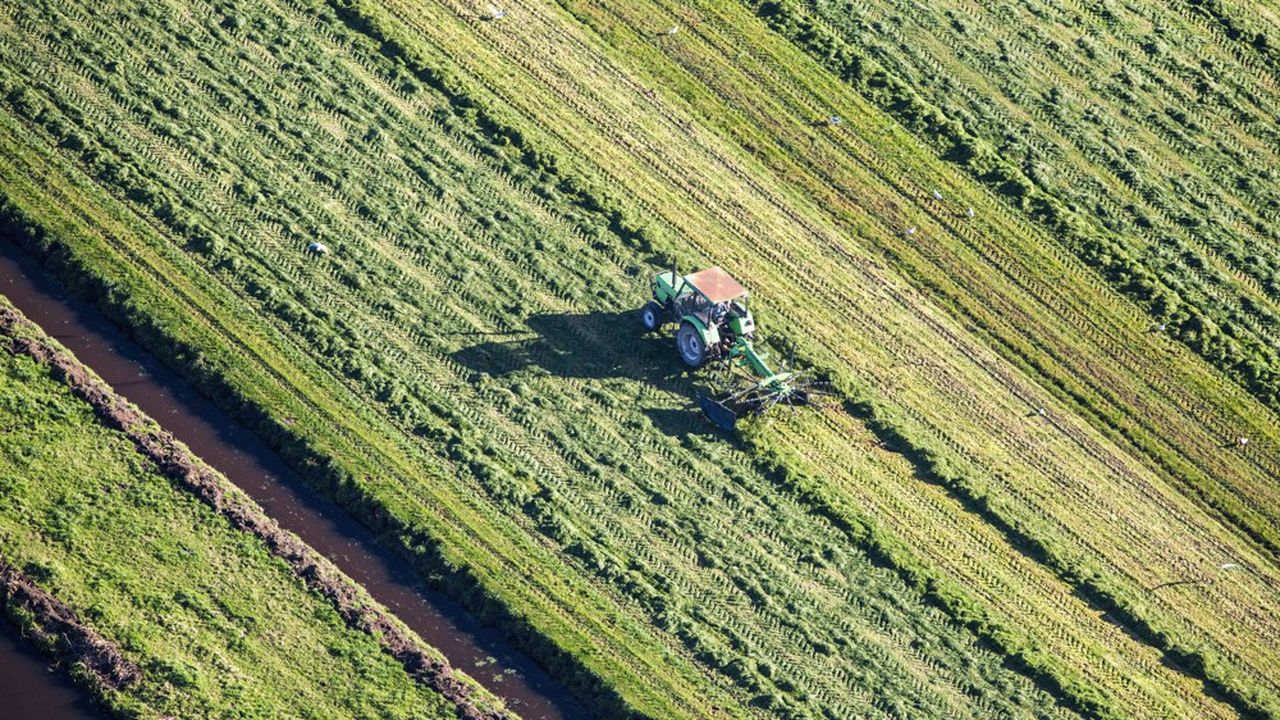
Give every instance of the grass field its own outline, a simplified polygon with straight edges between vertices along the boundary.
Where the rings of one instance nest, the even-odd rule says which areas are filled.
[[[653,223],[734,267],[796,326],[796,316],[840,318],[839,328],[804,323],[806,334],[827,345],[812,356],[820,364],[851,369],[846,376],[914,444],[935,458],[961,497],[997,516],[1023,550],[1027,544],[1075,588],[1125,612],[1130,627],[1154,626],[1162,649],[1207,648],[1211,677],[1239,679],[1240,699],[1269,696],[1267,629],[1260,629],[1254,662],[1232,649],[1217,657],[1214,644],[1252,643],[1237,632],[1257,618],[1274,618],[1270,556],[1187,498],[1219,496],[1257,513],[1273,511],[1274,472],[1260,447],[1274,447],[1275,417],[1223,379],[1149,332],[1145,321],[1015,215],[1002,211],[990,195],[969,185],[829,75],[800,71],[806,60],[731,8],[667,10],[691,29],[666,46],[654,39],[652,14],[633,13],[627,26],[624,15],[601,16],[590,25],[625,54],[561,29],[532,5],[508,28],[470,21],[459,7],[413,6],[400,12],[404,36],[425,38],[415,49],[431,52],[427,39],[441,38],[433,62],[458,61],[504,111],[525,116],[568,156],[578,148],[619,148],[614,153],[576,151],[582,172],[595,174]],[[965,253],[966,283],[987,304],[1021,288],[1009,278],[1038,284],[1045,301],[1023,294],[1010,312],[1013,327],[992,346],[1022,345],[1005,363],[894,280],[881,266],[928,253]],[[1161,413],[1115,423],[1149,422],[1147,433],[1174,434],[1178,454],[1116,448],[1109,442],[1138,432],[1117,432],[1105,410],[1092,403],[1077,419],[1048,397],[1059,382],[1071,390],[1114,367],[1138,398],[1167,394]],[[1149,595],[1144,589],[1175,579],[1204,579],[1228,557],[1246,556],[1262,577],[1192,585],[1193,593]],[[1152,472],[1189,455],[1202,467],[1230,466],[1228,490],[1186,488],[1189,479],[1178,471]],[[1019,249],[1033,273],[998,266],[1015,253],[999,246],[1027,237]],[[812,125],[835,110],[859,131],[835,133]],[[1223,606],[1241,610],[1237,620],[1223,622],[1208,643],[1202,634]],[[947,268],[914,273],[917,285],[931,291],[947,277]],[[701,202],[678,205],[653,189],[664,181]],[[1024,369],[1052,364],[1069,367],[1034,386]],[[1104,332],[1088,332],[1098,307],[1115,307]],[[797,140],[775,152],[767,142],[783,133],[785,119]],[[1227,452],[1236,429],[1262,446]],[[683,118],[661,102],[666,92],[671,104],[693,106]],[[629,70],[640,77],[627,92],[616,89]],[[827,258],[819,279],[803,280],[819,258]],[[697,134],[696,116],[722,134]],[[737,133],[738,154],[717,138]],[[498,57],[527,59],[522,73]],[[1101,345],[1092,359],[1082,333]],[[966,207],[976,207],[974,223],[962,224]],[[985,264],[997,276],[978,285]],[[806,202],[797,185],[826,203]],[[867,151],[862,137],[877,137],[876,150]],[[1114,402],[1126,396],[1100,382]],[[819,158],[807,172],[796,158]],[[1044,406],[1048,422],[1028,420]],[[933,201],[930,188],[938,188],[948,203]],[[1248,531],[1268,523],[1236,521]],[[679,60],[664,66],[658,56],[665,53]],[[1083,404],[1059,389],[1058,398]]]
[[[1007,195],[1053,229],[1060,240],[1146,309],[1168,332],[1235,377],[1274,408],[1277,403],[1276,303],[1275,219],[1280,208],[1274,181],[1276,153],[1274,53],[1269,48],[1277,28],[1261,12],[1241,3],[1177,3],[1159,10],[1143,4],[1018,2],[991,4],[945,3],[904,13],[889,3],[759,4],[759,12],[795,35],[809,34],[808,48],[823,59],[842,47],[843,75],[855,84],[878,72],[899,82],[874,95],[886,106],[896,104],[905,122],[983,181]]]
[[[373,210],[401,196],[400,188],[420,192],[423,173],[476,179],[447,185],[456,203],[502,205],[513,229],[494,224],[493,237],[468,240],[462,216],[422,219],[420,237],[371,244],[364,263],[341,275],[282,245],[244,243],[228,232],[223,254],[244,273],[260,273],[255,285],[308,314],[313,298],[334,298],[330,322],[360,342],[379,342],[364,349],[317,324],[310,338],[285,322],[275,322],[293,359],[301,347],[332,347],[320,371],[333,378],[323,395],[344,387],[353,406],[364,392],[384,398],[374,428],[394,428],[412,453],[401,475],[368,492],[386,503],[394,482],[413,520],[437,512],[432,501],[464,511],[479,498],[518,519],[523,530],[566,551],[571,563],[525,544],[505,557],[508,568],[541,557],[546,578],[564,578],[584,589],[550,595],[577,624],[594,619],[586,602],[598,597],[614,623],[627,623],[593,670],[634,693],[626,700],[653,714],[706,712],[701,698],[676,683],[724,694],[725,713],[739,714],[748,703],[870,712],[896,703],[951,714],[987,714],[985,708],[1052,704],[926,603],[892,574],[874,567],[859,553],[844,557],[841,534],[784,497],[775,497],[749,460],[709,442],[710,458],[698,460],[667,432],[693,423],[672,405],[690,386],[674,376],[657,402],[631,408],[627,399],[655,392],[648,377],[663,371],[670,349],[652,347],[640,367],[613,369],[617,351],[597,343],[574,350],[568,340],[609,332],[631,317],[615,309],[632,296],[639,266],[623,264],[606,249],[594,251],[549,202],[502,182],[465,143],[429,126],[435,132],[391,138],[425,168],[375,167],[357,185],[386,195],[361,201]],[[595,275],[589,297],[577,301],[571,280],[561,293],[541,293],[544,278],[571,274]],[[527,246],[561,244],[561,253],[541,253],[557,265],[539,268],[523,257],[505,258],[502,250],[518,241]],[[723,672],[710,681],[697,669],[667,678],[665,689],[642,669],[695,661]],[[491,323],[519,299],[524,331],[502,343],[485,342],[485,333],[521,330]],[[481,271],[507,296],[488,297],[484,286],[451,290]],[[193,287],[229,287],[252,299],[240,279],[216,276]],[[538,399],[542,423],[511,407],[518,396]],[[514,586],[548,582],[541,576],[507,570],[499,577]],[[335,217],[358,225],[345,231],[364,236],[377,228],[351,211]],[[265,188],[299,171],[288,165],[252,181]],[[902,689],[892,703],[869,692],[891,681]],[[387,272],[400,273],[399,288],[368,281]],[[330,161],[335,166],[360,162],[351,148],[336,146],[346,154]],[[792,568],[775,558],[804,555],[811,561]],[[422,467],[445,462],[449,482]],[[435,264],[463,263],[463,252],[471,267],[436,271]],[[593,253],[589,264],[569,259],[579,249]],[[462,553],[472,546],[456,539],[451,551]],[[386,311],[374,299],[350,300],[386,294]],[[399,360],[377,368],[372,356]],[[722,598],[710,614],[701,601]],[[602,412],[616,417],[605,426],[595,418]],[[401,318],[427,317],[405,329]],[[334,243],[338,256],[354,245]],[[868,676],[868,657],[881,669]],[[824,617],[838,607],[838,623]],[[657,410],[657,427],[644,410]],[[347,79],[331,70],[324,77]]]
[[[121,688],[102,687],[102,701],[123,717],[374,717],[455,718],[454,704],[410,677],[373,636],[349,627],[329,600],[311,589],[255,536],[235,528],[192,494],[174,485],[122,430],[105,427],[93,408],[33,357],[6,348],[0,352],[0,488],[0,557],[65,604],[140,669],[139,679]],[[0,339],[6,345],[14,337],[48,341],[25,326]],[[14,610],[11,619],[26,624],[34,618]],[[1,299],[0,311],[12,308]]]
[[[1155,314],[1176,332],[1159,334],[1127,281],[1050,223],[1104,217],[1082,197],[1022,191],[948,159],[933,116],[915,124],[892,95],[926,75],[884,40],[843,33],[847,9],[720,3],[508,2],[500,22],[466,2],[157,3],[101,13],[44,2],[0,10],[0,147],[13,161],[0,171],[12,231],[149,345],[253,427],[313,481],[356,512],[436,582],[494,619],[606,716],[1002,716],[1220,717],[1277,713],[1277,420],[1262,381],[1187,336],[1193,319],[1264,338],[1267,323],[1226,320],[1268,291],[1209,280],[1211,273],[1178,274],[1180,314]],[[825,409],[768,419],[736,439],[710,433],[689,404],[698,380],[682,372],[668,338],[642,337],[635,314],[650,275],[676,257],[684,267],[717,262],[754,290],[760,322],[833,380],[841,395]],[[851,49],[826,57],[816,38],[877,57],[885,72],[850,76]],[[1060,146],[1064,169],[1105,180],[1081,147]],[[1116,186],[1079,183],[1099,203],[1129,202]],[[1076,213],[1046,216],[1042,194]],[[323,258],[305,252],[313,238],[334,249]],[[1142,267],[1165,268],[1154,249]],[[932,52],[966,47],[937,39]]]

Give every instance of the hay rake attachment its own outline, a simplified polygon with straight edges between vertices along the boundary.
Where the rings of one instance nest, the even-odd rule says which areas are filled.
[[[720,360],[721,371],[712,379],[713,389],[710,394],[699,393],[698,403],[705,416],[714,424],[727,431],[732,430],[740,417],[762,415],[779,406],[793,408],[812,404],[820,397],[832,394],[830,383],[817,379],[807,372],[794,372],[790,358],[783,366],[782,370],[763,378],[747,372],[732,354]],[[764,358],[757,355],[758,362],[764,365]],[[754,348],[748,346],[746,350],[755,354]],[[745,367],[753,367],[749,362]]]
[[[677,323],[676,346],[682,360],[693,369],[714,361],[723,368],[719,381],[721,387],[710,395],[699,394],[698,403],[707,418],[723,429],[731,430],[741,415],[760,415],[779,405],[796,406],[809,404],[816,395],[829,394],[827,386],[804,373],[793,372],[790,359],[781,371],[775,371],[754,347],[755,323],[748,306],[748,294],[744,287],[721,268],[713,267],[682,277],[673,266],[670,271],[657,274],[651,283],[652,299],[641,309],[640,318],[646,330],[656,331],[669,322]]]

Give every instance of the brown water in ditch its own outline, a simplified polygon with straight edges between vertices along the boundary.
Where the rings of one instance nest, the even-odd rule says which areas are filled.
[[[92,704],[87,693],[75,685],[67,673],[51,669],[46,659],[31,645],[19,639],[16,629],[0,620],[4,627],[0,627],[0,717],[21,718],[25,720],[96,720],[107,716],[106,711]]]
[[[457,602],[422,587],[407,561],[377,546],[371,532],[334,504],[308,489],[257,436],[233,421],[105,319],[95,308],[68,297],[64,289],[9,241],[0,239],[0,293],[119,392],[156,420],[261,505],[267,514],[336,564],[431,645],[441,650],[455,668],[469,673],[527,720],[585,719],[589,714],[538,666],[517,651],[496,630],[479,625]],[[0,646],[0,673],[7,673],[8,655]],[[48,717],[93,717],[71,714]]]

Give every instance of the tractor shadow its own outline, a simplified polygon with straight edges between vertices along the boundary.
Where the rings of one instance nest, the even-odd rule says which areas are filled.
[[[470,370],[501,378],[538,368],[555,377],[589,380],[623,379],[646,383],[658,389],[688,399],[684,408],[654,408],[641,410],[660,431],[674,437],[712,432],[712,426],[704,420],[695,402],[701,384],[697,373],[691,373],[678,357],[671,325],[656,333],[647,333],[641,325],[638,310],[619,312],[601,312],[582,314],[539,314],[526,319],[526,327],[535,336],[512,340],[491,340],[465,347],[452,354],[451,358]]]

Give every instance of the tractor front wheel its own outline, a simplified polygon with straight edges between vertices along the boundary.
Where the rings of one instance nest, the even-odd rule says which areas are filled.
[[[696,327],[691,322],[683,321],[677,333],[676,338],[677,348],[683,361],[689,366],[695,368],[702,366],[707,358],[707,347]]]
[[[644,305],[641,311],[641,319],[642,323],[646,329],[651,332],[660,329],[663,323],[662,312],[662,307],[652,300]]]

